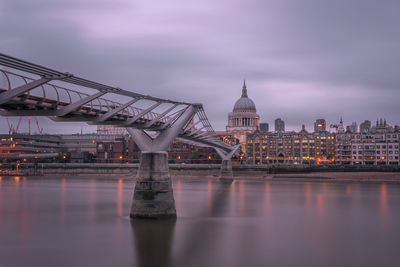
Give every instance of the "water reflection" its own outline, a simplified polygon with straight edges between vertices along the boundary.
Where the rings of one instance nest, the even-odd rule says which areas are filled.
[[[220,183],[214,180],[194,181],[182,179],[175,181],[177,207],[181,207],[177,220],[131,220],[122,211],[130,205],[132,182],[121,179],[103,181],[99,179],[51,179],[3,177],[0,181],[0,266],[115,266],[172,266],[176,267],[219,266],[239,267],[246,266],[364,266],[400,266],[397,255],[400,244],[400,215],[395,208],[400,205],[400,186],[390,184],[334,184],[328,183],[324,186],[320,183],[237,181],[230,184]],[[354,198],[358,198],[358,205],[352,205]]]
[[[230,186],[229,190],[230,192],[229,191],[230,197],[230,205],[233,210],[235,209],[236,197],[236,181],[233,181]]]
[[[1,219],[2,210],[2,202],[3,204],[2,195],[4,195],[0,193],[0,217]],[[2,178],[0,175],[0,191],[1,193],[2,185]],[[1,220],[0,221],[0,227],[1,225]]]
[[[317,194],[317,199],[316,197],[317,203],[317,208],[318,214],[322,215],[322,214],[324,210],[324,198],[323,194]]]
[[[134,219],[136,220],[131,220],[131,224],[133,232],[133,240],[136,249],[137,265],[141,267],[172,266],[171,261],[171,252],[176,221],[176,219],[152,220]]]
[[[209,180],[207,182],[207,216],[210,217],[212,216],[212,208],[213,204],[212,195],[212,182],[213,181]]]
[[[244,193],[245,187],[244,181],[239,181],[239,212],[240,216],[244,216],[245,201],[245,197]]]
[[[138,266],[192,266],[199,261],[198,257],[199,253],[207,249],[215,238],[220,235],[211,224],[205,223],[200,218],[208,217],[223,216],[228,211],[229,201],[229,196],[232,191],[232,183],[215,181],[207,180],[207,192],[205,209],[200,211],[196,216],[198,219],[191,221],[191,225],[182,237],[177,254],[173,257],[171,252],[176,220],[172,219],[164,220],[131,220],[132,226]],[[177,206],[181,204],[181,191],[180,182],[177,185]]]
[[[60,209],[61,217],[60,215],[61,222],[64,222],[66,211],[66,179],[64,176],[61,180],[61,184],[60,201]]]
[[[177,181],[177,187],[176,187],[177,189],[175,194],[176,198],[176,210],[178,214],[182,211],[181,202],[182,198],[182,194],[181,181],[179,178]]]
[[[352,193],[352,185],[351,184],[347,184],[346,187],[346,194],[351,195]]]
[[[387,184],[381,184],[380,189],[380,203],[381,213],[384,215],[386,215],[388,211],[388,203],[387,188]]]
[[[212,206],[211,204],[211,209],[207,208],[208,212],[207,212],[209,217],[219,216],[223,216],[228,211],[227,207],[229,204],[228,199],[229,193],[230,195],[230,190],[229,190],[232,183],[230,182],[222,181],[224,182],[217,181],[215,185],[216,187],[215,192],[212,191],[212,182],[210,187],[211,189],[211,196],[210,203],[214,204]]]
[[[229,196],[232,191],[232,182],[209,181],[207,184],[207,203],[208,203],[214,203],[211,208],[207,205],[205,210],[201,211],[196,215],[196,219],[190,222],[190,227],[186,229],[180,241],[180,245],[176,256],[173,261],[173,266],[207,266],[199,264],[202,262],[211,262],[214,260],[203,258],[201,255],[211,247],[216,244],[217,241],[223,239],[224,231],[225,227],[215,227],[209,220],[213,218],[226,216],[229,204]],[[206,222],[201,219],[205,217],[209,219]]]
[[[123,217],[123,180],[121,177],[119,180],[118,178],[117,189],[117,215],[121,217],[122,215]]]
[[[387,230],[388,225],[388,199],[387,184],[381,184],[380,187],[380,211],[381,227],[383,231],[382,233],[384,234]]]
[[[309,208],[311,204],[312,200],[312,186],[310,182],[306,182],[305,185],[305,197],[306,207]]]
[[[270,193],[270,189],[271,187],[270,182],[266,182],[265,185],[265,206],[266,214],[269,215],[270,211],[271,198]]]
[[[96,180],[94,179],[90,179],[89,184],[89,217],[92,221],[95,219],[96,209]]]

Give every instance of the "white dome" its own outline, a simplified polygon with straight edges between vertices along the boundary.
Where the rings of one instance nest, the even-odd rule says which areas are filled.
[[[247,94],[247,90],[246,85],[244,80],[241,98],[237,100],[234,106],[233,112],[247,112],[256,113],[256,107],[253,101],[249,98]]]
[[[250,98],[246,97],[242,97],[236,101],[233,111],[236,112],[256,112],[256,107],[254,103]]]

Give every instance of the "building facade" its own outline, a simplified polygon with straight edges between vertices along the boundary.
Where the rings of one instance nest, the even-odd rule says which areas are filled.
[[[324,131],[325,132],[310,133],[306,131],[304,125],[300,132],[275,132],[263,133],[259,131],[247,135],[247,142],[246,147],[247,155],[246,160],[248,164],[310,164],[333,163],[335,159],[335,134]]]
[[[399,165],[399,154],[400,152],[399,147],[400,133],[398,127],[394,128],[386,124],[386,121],[381,120],[376,122],[376,126],[372,127],[370,131],[363,131],[359,133],[354,133],[350,131],[343,133],[338,133],[336,139],[336,162],[340,164],[363,165]]]
[[[18,134],[4,134],[0,136],[0,158],[2,162],[13,161],[19,160],[22,161],[27,162],[45,159],[54,159],[58,158],[58,154],[63,144],[62,139],[57,135],[40,135]]]

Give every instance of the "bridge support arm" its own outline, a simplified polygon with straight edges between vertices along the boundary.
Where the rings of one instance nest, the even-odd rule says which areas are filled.
[[[214,148],[219,155],[222,159],[220,174],[220,180],[225,181],[232,181],[233,179],[233,175],[231,159],[232,157],[240,147],[240,145],[238,145],[234,147],[230,153],[229,151],[229,153],[219,148]]]
[[[80,107],[97,98],[107,93],[107,91],[101,91],[93,95],[88,96],[74,103],[72,103],[62,108],[57,111],[57,116],[64,116],[71,112],[75,111],[80,108]]]
[[[108,119],[110,118],[122,110],[126,108],[131,105],[140,100],[140,98],[136,98],[120,106],[109,111],[108,112],[97,119],[96,122],[103,122]]]
[[[27,92],[48,82],[53,79],[47,78],[40,78],[42,79],[35,80],[26,84],[13,89],[7,91],[0,94],[0,104],[3,104],[10,100]]]
[[[158,136],[153,139],[147,133],[142,130],[127,128],[132,138],[142,151],[133,198],[130,215],[131,218],[153,218],[176,217],[176,212],[172,186],[169,172],[168,161],[168,155],[167,150],[175,138],[183,131],[183,127],[192,119],[195,113],[195,107],[189,106],[185,111],[175,122],[172,126],[162,131]]]
[[[192,119],[195,113],[195,109],[193,106],[189,106],[183,113],[175,122],[172,126],[166,129],[161,131],[159,135],[153,139],[147,134],[142,130],[126,127],[127,131],[128,131],[132,138],[142,151],[148,152],[167,151],[169,147],[176,137],[183,131],[183,127]]]

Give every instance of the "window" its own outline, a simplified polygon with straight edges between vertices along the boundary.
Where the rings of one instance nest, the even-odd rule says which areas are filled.
[[[377,145],[378,150],[380,147],[380,145]]]

